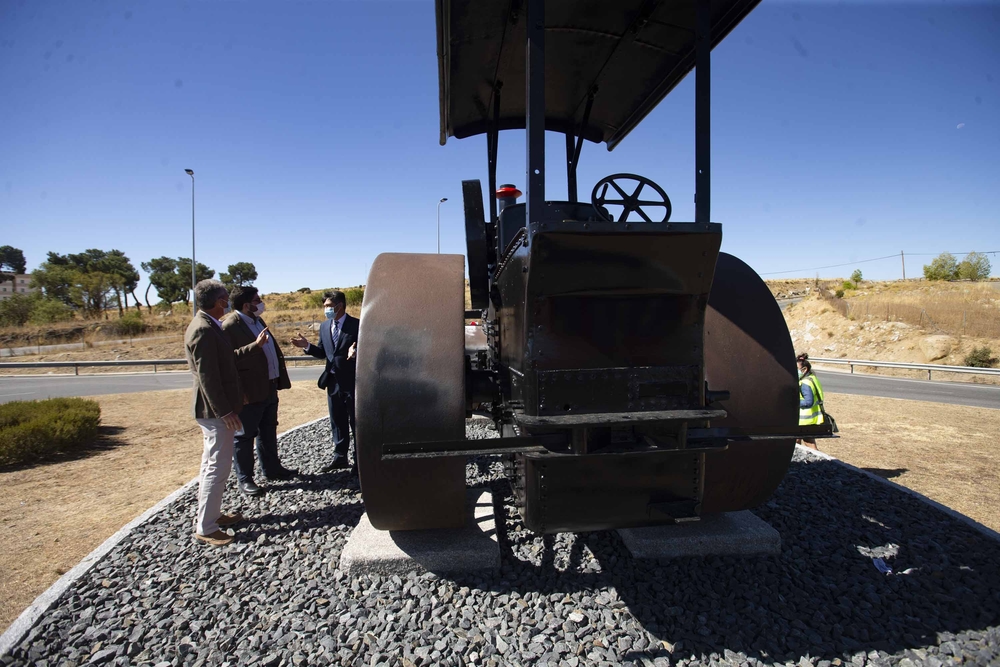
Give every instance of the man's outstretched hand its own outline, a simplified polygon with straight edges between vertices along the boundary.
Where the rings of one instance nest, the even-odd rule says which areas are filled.
[[[309,341],[305,337],[300,334],[295,334],[297,335],[290,340],[292,344],[299,348],[304,349],[309,346]]]
[[[347,356],[348,361],[356,356],[357,342],[354,342],[349,349]]]

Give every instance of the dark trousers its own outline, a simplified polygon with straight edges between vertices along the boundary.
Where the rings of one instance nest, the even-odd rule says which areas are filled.
[[[234,468],[239,482],[253,482],[255,442],[257,459],[265,476],[276,476],[283,468],[278,457],[277,434],[278,397],[276,387],[272,386],[270,395],[266,400],[245,405],[239,415],[243,428],[243,434],[235,436],[234,449]]]
[[[351,433],[356,432],[355,421],[355,407],[353,393],[328,393],[328,404],[333,444],[335,449],[334,460],[348,456]]]

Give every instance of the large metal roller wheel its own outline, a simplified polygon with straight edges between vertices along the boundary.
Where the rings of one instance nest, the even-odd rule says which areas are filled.
[[[725,420],[713,420],[712,426],[750,427],[755,426],[793,427],[798,425],[798,385],[794,349],[780,308],[764,282],[748,265],[731,255],[720,252],[706,314],[704,343],[707,381],[710,389],[731,391],[731,398],[720,405],[729,412]],[[727,451],[707,454],[702,513],[713,513],[746,509],[760,505],[774,492],[786,473],[794,450],[794,439],[731,443]]]
[[[461,439],[465,437],[464,340],[464,258],[460,255],[386,253],[377,257],[370,271],[361,314],[356,381],[357,448],[362,495],[371,524],[382,531],[457,527],[463,524],[465,513],[465,457],[383,461],[381,457],[383,443]]]

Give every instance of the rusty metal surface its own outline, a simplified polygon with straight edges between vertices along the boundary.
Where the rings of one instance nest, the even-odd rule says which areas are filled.
[[[798,387],[793,346],[783,317],[774,298],[760,277],[740,259],[720,252],[705,320],[705,350],[706,378],[710,390],[730,390],[731,398],[719,403],[729,414],[726,418],[712,421],[712,427],[796,427],[798,423]],[[786,473],[794,448],[794,439],[732,442],[728,451],[706,454],[705,488],[702,511],[706,513],[740,510],[758,506],[772,494]]]
[[[524,456],[524,520],[530,530],[541,533],[576,532],[669,523],[678,518],[696,516],[697,498],[701,484],[699,459],[704,453],[679,450],[649,454],[625,454],[601,456],[575,456],[557,457],[529,455]],[[666,508],[676,503],[672,511]]]
[[[387,253],[378,256],[371,268],[362,309],[358,349],[356,398],[359,469],[364,505],[373,526],[381,531],[455,527],[463,525],[465,496],[465,460],[461,457],[398,461],[381,460],[383,443],[455,440],[464,438],[465,398],[464,373],[464,258],[460,255],[408,254]]]

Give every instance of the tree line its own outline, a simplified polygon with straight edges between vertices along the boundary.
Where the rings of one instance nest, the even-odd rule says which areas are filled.
[[[121,316],[132,306],[140,313],[142,308],[139,297],[135,293],[141,276],[130,259],[120,250],[88,249],[80,253],[63,254],[48,252],[47,257],[32,274],[31,286],[41,291],[28,294],[18,294],[0,301],[0,326],[21,325],[31,322],[41,324],[71,319],[76,312],[86,318],[94,318],[116,308]],[[163,256],[139,264],[149,276],[149,284],[144,295],[146,307],[151,310],[150,290],[155,289],[161,305],[182,302],[190,305],[192,260],[184,257],[174,258]],[[26,263],[22,250],[3,245],[0,249],[0,282],[11,280],[14,274],[26,274]],[[220,273],[219,279],[229,288],[239,285],[251,285],[257,278],[257,272],[252,262],[238,262],[228,266],[228,272]],[[195,268],[196,281],[215,277],[215,270],[197,261]]]

